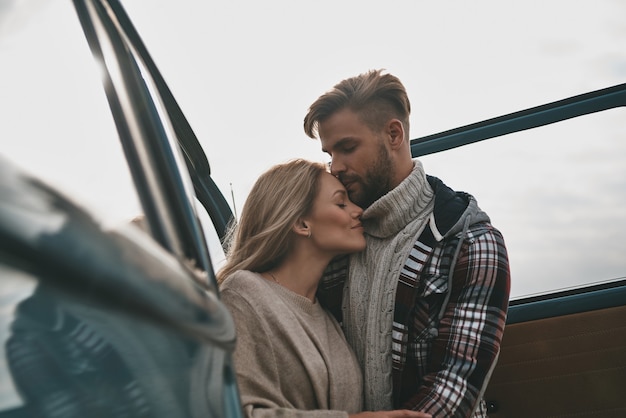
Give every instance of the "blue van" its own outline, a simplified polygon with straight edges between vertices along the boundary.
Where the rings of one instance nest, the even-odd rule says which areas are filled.
[[[143,214],[121,226],[108,226],[92,211],[40,177],[25,171],[2,156],[0,163],[0,417],[198,417],[237,418],[242,416],[232,356],[237,338],[232,318],[220,299],[204,219],[210,219],[210,227],[223,245],[227,228],[234,218],[229,205],[212,178],[208,160],[183,112],[118,0],[73,0],[76,14],[96,63],[102,68],[104,91]],[[499,361],[486,393],[490,417],[626,417],[626,277],[512,300]],[[590,114],[626,106],[626,83],[412,140],[411,147],[414,157],[424,156]],[[202,214],[196,210],[195,202],[200,202]]]

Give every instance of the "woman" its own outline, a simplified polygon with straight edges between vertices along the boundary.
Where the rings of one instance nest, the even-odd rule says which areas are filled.
[[[295,160],[274,167],[260,177],[252,189],[244,206],[239,224],[231,233],[231,243],[226,264],[217,274],[223,302],[231,309],[237,328],[238,340],[234,358],[244,411],[247,417],[348,417],[394,417],[398,416],[425,417],[429,415],[409,411],[360,412],[362,405],[362,378],[359,366],[343,335],[339,325],[316,301],[315,294],[323,271],[334,256],[364,250],[365,241],[360,220],[362,210],[350,201],[343,185],[325,169],[324,165],[303,160]]]

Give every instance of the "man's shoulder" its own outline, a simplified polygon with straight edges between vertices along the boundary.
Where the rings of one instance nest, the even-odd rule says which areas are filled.
[[[439,242],[439,246],[457,246],[459,239],[463,239],[471,244],[473,242],[478,238],[486,234],[497,235],[495,236],[501,237],[502,235],[499,230],[492,225],[489,221],[481,221],[470,224],[461,237],[461,231],[455,235],[450,235],[445,237]]]
[[[468,231],[468,237],[471,238],[477,237],[486,234],[495,234],[499,236],[502,235],[500,231],[492,225],[490,221],[483,221],[470,225]]]

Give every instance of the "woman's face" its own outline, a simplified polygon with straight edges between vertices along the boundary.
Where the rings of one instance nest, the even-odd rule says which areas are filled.
[[[364,230],[360,220],[363,210],[358,206],[350,201],[346,190],[339,180],[329,173],[323,173],[320,182],[320,187],[311,212],[305,219],[311,230],[311,240],[321,250],[335,255],[362,251],[365,247]]]

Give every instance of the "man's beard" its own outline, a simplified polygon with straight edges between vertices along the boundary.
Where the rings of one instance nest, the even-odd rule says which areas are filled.
[[[393,163],[385,146],[381,143],[377,157],[373,164],[366,173],[364,178],[359,177],[341,176],[338,178],[344,183],[358,183],[360,186],[360,190],[351,192],[349,190],[349,196],[352,201],[364,209],[368,207],[377,200],[390,191],[390,186],[393,169]]]

